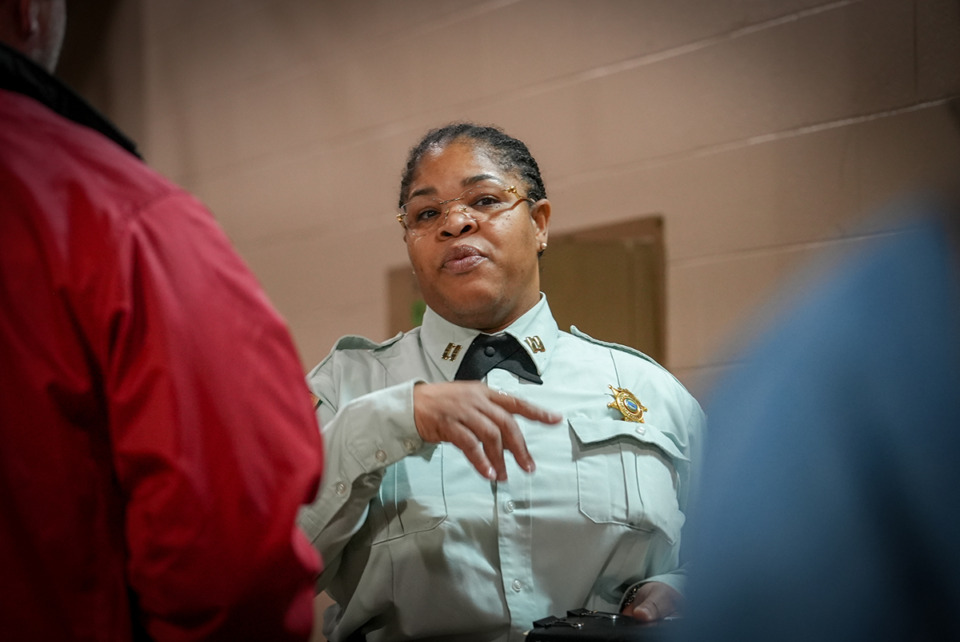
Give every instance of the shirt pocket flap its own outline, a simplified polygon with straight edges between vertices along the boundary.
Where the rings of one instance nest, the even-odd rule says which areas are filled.
[[[621,420],[581,418],[570,418],[569,424],[580,442],[585,446],[598,445],[618,439],[626,438],[647,446],[654,446],[675,461],[689,463],[689,458],[681,452],[676,436],[668,431],[663,431],[653,424],[632,422]]]

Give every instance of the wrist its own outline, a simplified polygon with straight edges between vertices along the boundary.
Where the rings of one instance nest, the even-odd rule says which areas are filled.
[[[637,593],[642,584],[636,584],[626,591],[622,600],[621,607],[621,611],[626,608],[632,605],[636,598]]]

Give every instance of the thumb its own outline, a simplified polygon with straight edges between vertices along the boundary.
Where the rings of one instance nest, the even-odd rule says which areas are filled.
[[[634,608],[633,615],[635,618],[645,622],[651,622],[657,619],[655,612],[655,609],[650,607],[645,604],[643,604]]]

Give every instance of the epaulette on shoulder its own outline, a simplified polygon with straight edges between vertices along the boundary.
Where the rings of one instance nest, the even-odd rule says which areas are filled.
[[[603,341],[592,337],[584,332],[580,331],[577,327],[572,325],[570,328],[570,333],[575,336],[591,343],[619,351],[639,357],[666,371],[664,367],[651,357],[640,351],[631,347],[616,343]]]
[[[401,339],[405,333],[400,333],[395,336],[383,342],[378,343],[362,336],[354,335],[346,335],[338,339],[333,347],[330,351],[318,364],[310,373],[311,375],[318,371],[334,358],[338,352],[353,350],[358,350],[374,352],[383,349],[392,345]]]
[[[362,336],[354,335],[346,335],[337,340],[333,350],[376,350],[386,348],[400,340],[405,334],[401,332],[393,337],[382,342],[376,342]]]

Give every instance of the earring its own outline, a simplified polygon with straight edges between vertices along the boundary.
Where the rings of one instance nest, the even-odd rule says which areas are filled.
[[[546,242],[542,242],[540,245],[539,249],[542,253],[547,247],[547,243]]]

